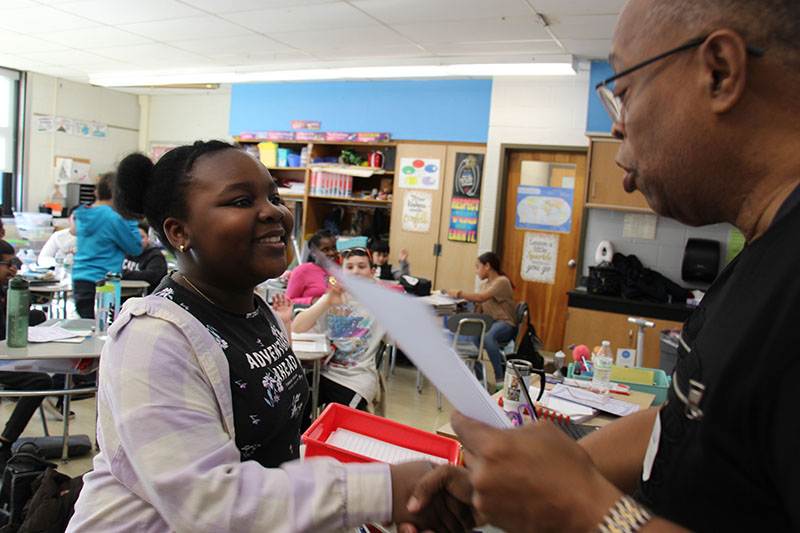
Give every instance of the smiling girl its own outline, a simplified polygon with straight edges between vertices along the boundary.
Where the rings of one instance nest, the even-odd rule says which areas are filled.
[[[283,204],[268,170],[254,157],[226,143],[211,141],[175,148],[154,164],[141,153],[128,156],[119,165],[115,198],[119,210],[132,215],[145,215],[164,243],[176,255],[178,270],[165,277],[152,296],[130,300],[111,328],[100,362],[98,441],[101,450],[85,483],[68,531],[140,532],[187,531],[328,531],[373,520],[409,519],[404,505],[414,481],[431,468],[428,463],[343,465],[331,460],[293,462],[299,455],[301,417],[309,390],[283,325],[291,316],[291,304],[277,299],[272,310],[253,291],[259,283],[286,270],[286,243],[293,226],[292,214]],[[414,517],[414,522],[429,517],[447,521],[439,508]]]

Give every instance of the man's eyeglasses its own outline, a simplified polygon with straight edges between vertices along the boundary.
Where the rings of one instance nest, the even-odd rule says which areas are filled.
[[[5,265],[10,267],[11,266],[15,264],[11,261],[0,261],[0,265]]]
[[[618,79],[666,57],[702,44],[709,38],[710,34],[703,37],[692,39],[674,48],[650,58],[604,80],[595,86],[596,91],[604,108],[615,123],[620,123],[622,115],[622,101],[613,91],[608,85]],[[746,49],[748,53],[757,57],[763,56],[765,52],[764,48],[749,45],[745,45]]]

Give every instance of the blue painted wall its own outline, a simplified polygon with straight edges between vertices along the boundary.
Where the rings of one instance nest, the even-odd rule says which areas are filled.
[[[492,80],[428,80],[424,81],[357,81],[238,84],[232,87],[229,134],[237,135],[244,131],[289,131],[291,120],[320,120],[322,131],[367,132],[388,132],[396,139],[471,142],[487,142]]]
[[[590,84],[588,98],[588,110],[586,132],[592,132],[609,133],[612,126],[612,121],[603,107],[594,89],[596,85],[614,74],[613,70],[608,62],[602,61],[595,61],[591,63],[590,80]]]

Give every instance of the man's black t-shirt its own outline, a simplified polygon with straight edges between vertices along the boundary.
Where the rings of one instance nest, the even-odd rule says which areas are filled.
[[[667,402],[659,415],[660,437],[648,480],[641,482],[636,497],[659,515],[696,531],[800,531],[800,461],[796,460],[800,444],[800,432],[796,422],[800,333],[800,205],[787,201],[789,209],[782,211],[765,234],[747,246],[721,274],[683,328],[676,369]],[[686,406],[692,387],[702,393],[693,414]],[[649,470],[645,459],[645,476]]]
[[[247,314],[237,314],[211,304],[202,297],[180,285],[166,276],[153,294],[173,300],[200,321],[217,341],[225,354],[229,364],[236,444],[240,451],[242,460],[255,460],[265,467],[276,467],[282,463],[299,457],[301,416],[309,394],[308,383],[285,335],[281,329],[277,319],[258,296],[254,295],[256,310]]]

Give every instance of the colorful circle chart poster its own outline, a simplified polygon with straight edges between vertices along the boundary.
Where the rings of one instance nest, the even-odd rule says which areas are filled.
[[[400,163],[400,170],[399,187],[404,188],[434,190],[438,190],[440,185],[440,176],[441,162],[439,159],[417,158],[401,158]]]

